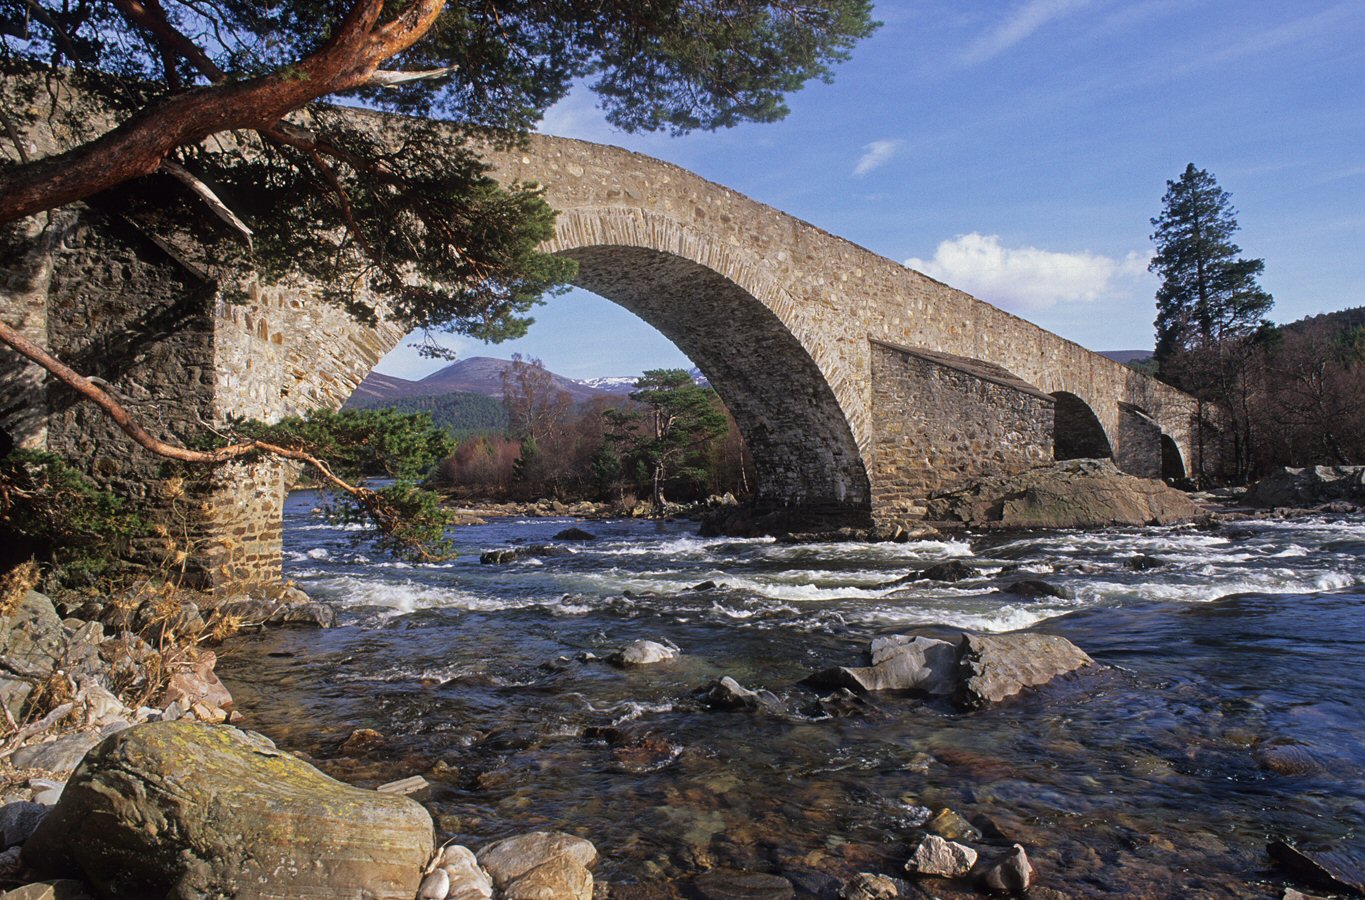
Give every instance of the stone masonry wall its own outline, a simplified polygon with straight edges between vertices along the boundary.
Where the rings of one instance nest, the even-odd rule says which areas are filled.
[[[1115,463],[1124,471],[1140,477],[1158,479],[1163,476],[1162,431],[1160,425],[1143,411],[1129,404],[1121,404],[1119,427],[1119,449]]]
[[[1053,399],[997,367],[955,357],[872,342],[872,415],[877,429],[871,467],[874,514],[880,525],[923,516],[925,500],[934,493],[955,488],[983,475],[1011,474],[1051,462],[1053,457]]]

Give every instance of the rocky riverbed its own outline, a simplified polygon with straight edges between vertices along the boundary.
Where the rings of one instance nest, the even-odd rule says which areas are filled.
[[[417,567],[368,559],[365,534],[317,523],[305,495],[290,501],[290,572],[308,592],[230,598],[217,610],[164,604],[56,604],[32,592],[6,614],[0,693],[23,729],[5,742],[0,878],[67,877],[17,896],[252,895],[260,878],[276,879],[277,895],[404,897],[959,897],[1028,891],[1030,896],[1272,897],[1361,890],[1362,781],[1359,614],[1365,610],[1365,519],[1332,505],[1310,515],[1242,510],[1237,522],[1096,531],[974,531],[899,543],[697,539],[685,523],[510,516],[463,531],[469,552],[453,563]],[[227,615],[248,629],[225,645],[184,657],[162,691],[130,707],[108,690],[156,655],[155,642],[132,640],[130,626],[203,627]],[[41,701],[68,729],[58,738],[24,709],[57,681],[70,690]],[[1335,472],[1292,475],[1295,504],[1313,503],[1304,481],[1339,482]]]

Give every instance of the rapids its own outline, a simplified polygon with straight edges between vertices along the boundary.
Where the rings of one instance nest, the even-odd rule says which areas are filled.
[[[1283,835],[1359,853],[1365,846],[1365,518],[1338,516],[1240,522],[1226,526],[972,535],[904,544],[802,544],[696,537],[694,523],[511,518],[459,530],[460,558],[432,566],[381,560],[366,544],[366,532],[329,527],[312,516],[313,495],[292,494],[286,509],[286,575],[339,612],[341,627],[327,631],[279,630],[235,638],[218,667],[250,726],[346,781],[369,786],[414,774],[426,775],[439,835],[472,846],[536,828],[560,828],[591,838],[603,856],[596,873],[619,896],[665,896],[700,871],[723,866],[782,874],[805,896],[818,896],[858,870],[901,875],[909,839],[931,810],[951,806],[985,832],[983,844],[1025,843],[1042,886],[1075,896],[1276,897],[1292,879],[1269,863],[1264,843]],[[871,637],[914,629],[1003,631],[1028,626],[1066,635],[1106,667],[971,715],[905,696],[873,695],[866,704],[825,705],[798,681],[819,668],[858,664]],[[705,710],[692,693],[724,674],[785,699],[786,715]],[[479,550],[545,542],[572,524],[598,535],[566,555],[481,566]],[[593,658],[640,638],[678,645],[677,661],[624,672]],[[972,567],[977,577],[954,583],[889,584],[909,572],[952,557]],[[1029,601],[997,589],[1020,578],[1043,579],[1069,596]],[[358,758],[340,755],[340,742],[362,726],[383,733],[385,746]],[[1305,771],[1280,775],[1265,759],[1288,744]],[[970,896],[971,890],[937,882],[937,896]]]

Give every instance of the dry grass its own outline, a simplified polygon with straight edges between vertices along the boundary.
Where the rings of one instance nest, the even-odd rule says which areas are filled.
[[[40,571],[35,561],[31,559],[18,564],[0,575],[0,616],[6,616],[15,609],[27,593],[37,585],[40,579]]]

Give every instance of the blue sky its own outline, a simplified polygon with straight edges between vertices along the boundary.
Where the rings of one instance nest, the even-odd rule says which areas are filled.
[[[833,84],[813,84],[790,98],[791,114],[782,122],[679,137],[619,133],[605,123],[590,92],[580,89],[548,113],[542,131],[617,145],[668,160],[952,284],[1093,349],[1150,348],[1156,279],[1146,272],[1151,225],[1166,185],[1189,161],[1212,172],[1233,197],[1243,229],[1237,237],[1246,255],[1266,259],[1264,285],[1276,297],[1276,322],[1365,303],[1365,1],[1349,0],[900,0],[877,4],[883,27],[836,70]],[[685,358],[660,334],[610,302],[576,290],[539,308],[527,338],[495,346],[443,335],[461,356],[526,354],[571,377],[638,373],[647,368],[685,364]],[[379,365],[388,374],[414,378],[441,366],[402,346]]]

